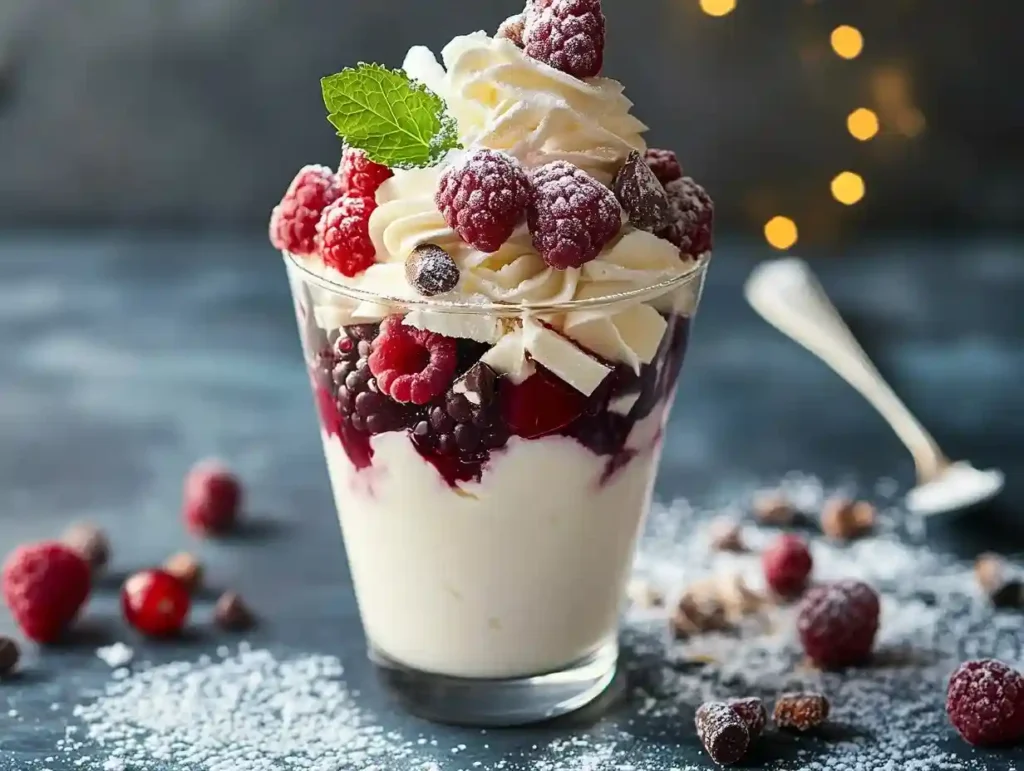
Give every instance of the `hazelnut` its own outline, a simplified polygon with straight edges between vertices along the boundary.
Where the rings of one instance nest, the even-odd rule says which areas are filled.
[[[869,532],[874,528],[876,515],[875,507],[867,501],[854,501],[840,497],[830,498],[825,504],[821,516],[821,527],[823,532],[832,539],[843,541],[855,539]]]
[[[761,493],[754,497],[753,510],[758,521],[765,525],[778,526],[785,526],[793,523],[796,513],[792,504],[783,493],[776,491]]]
[[[203,576],[203,568],[200,562],[191,553],[181,552],[169,558],[163,565],[164,570],[179,579],[185,586],[190,594],[194,593],[201,587]]]
[[[1007,566],[1002,556],[992,552],[980,554],[975,563],[975,573],[978,583],[985,592],[990,595],[1000,590],[1006,582]]]
[[[61,540],[63,544],[81,556],[87,563],[93,572],[99,572],[105,567],[109,560],[110,554],[110,547],[108,539],[102,530],[94,524],[86,522],[80,522],[72,525],[64,531]]]
[[[743,540],[741,527],[735,522],[727,518],[720,518],[712,522],[710,527],[711,541],[712,548],[717,551],[734,552],[739,553],[747,550]]]

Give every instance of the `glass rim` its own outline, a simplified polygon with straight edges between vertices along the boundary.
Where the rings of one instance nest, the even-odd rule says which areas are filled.
[[[496,302],[471,302],[424,297],[406,298],[391,297],[331,280],[303,264],[302,258],[285,251],[283,255],[287,268],[297,270],[303,280],[334,294],[356,302],[399,306],[403,308],[438,313],[514,317],[525,313],[565,313],[604,308],[632,301],[640,302],[656,298],[701,279],[705,274],[712,256],[710,251],[698,256],[691,267],[679,275],[654,284],[624,292],[577,300],[512,303]]]

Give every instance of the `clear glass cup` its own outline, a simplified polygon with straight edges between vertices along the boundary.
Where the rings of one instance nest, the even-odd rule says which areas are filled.
[[[684,275],[652,287],[604,298],[524,308],[431,300],[393,300],[331,282],[286,253],[285,259],[297,312],[304,353],[319,412],[322,439],[369,653],[386,687],[417,715],[444,722],[485,726],[526,724],[574,711],[597,698],[614,679],[618,655],[618,620],[635,546],[649,507],[666,424],[710,256],[703,257]],[[539,365],[511,377],[475,364],[490,346],[463,340],[457,342],[460,374],[447,394],[426,407],[402,407],[380,395],[365,363],[382,318],[414,312],[461,322],[501,320],[508,330],[573,313],[617,312],[644,304],[665,320],[660,345],[638,369],[616,365],[590,396],[584,396]]]

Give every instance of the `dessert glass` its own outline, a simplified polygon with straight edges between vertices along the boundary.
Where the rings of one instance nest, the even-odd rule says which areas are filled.
[[[484,305],[439,300],[394,300],[333,282],[285,253],[304,351],[319,411],[322,440],[370,656],[386,686],[413,712],[433,720],[472,725],[513,725],[540,721],[575,710],[598,698],[616,673],[618,620],[635,546],[649,506],[666,423],[710,255],[703,255],[686,273],[657,285],[609,297],[538,306]],[[502,319],[509,327],[560,314],[593,311],[614,313],[642,302],[654,308],[666,322],[659,348],[638,373],[620,364],[588,398],[540,372],[520,384],[499,374],[484,404],[494,404],[475,452],[444,453],[418,435],[430,420],[422,413],[376,423],[390,429],[373,436],[347,420],[332,370],[339,335],[347,335],[357,345],[372,338],[382,317],[412,312]],[[468,367],[488,348],[463,339],[459,352]],[[480,394],[465,393],[471,404],[481,404]]]

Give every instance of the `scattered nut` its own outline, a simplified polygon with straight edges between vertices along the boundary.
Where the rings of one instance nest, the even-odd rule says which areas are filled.
[[[725,607],[717,597],[712,595],[700,595],[690,590],[680,598],[675,612],[670,620],[670,626],[676,638],[681,639],[705,632],[726,630],[730,627]]]
[[[803,732],[820,726],[828,717],[830,709],[829,701],[823,694],[811,692],[794,692],[781,694],[776,701],[773,717],[777,726],[781,728],[788,728]]]
[[[762,700],[758,696],[739,699],[733,699],[728,702],[729,707],[745,721],[751,741],[755,740],[761,736],[767,722],[767,710]]]
[[[720,702],[708,702],[701,705],[696,712],[695,722],[698,736],[711,759],[719,765],[729,765],[738,761],[746,754],[750,741],[749,731],[743,718],[727,704]]]
[[[756,518],[763,524],[773,526],[785,526],[790,524],[794,521],[796,514],[794,507],[785,495],[780,492],[768,492],[756,495],[753,502],[753,510]]]
[[[219,598],[214,610],[214,619],[218,626],[229,631],[241,631],[252,627],[255,622],[255,616],[237,592],[228,591]]]
[[[760,612],[768,602],[764,596],[749,588],[744,578],[739,573],[723,579],[719,581],[719,597],[730,620],[735,623],[746,617]]]
[[[181,552],[169,558],[163,565],[164,570],[177,578],[183,583],[190,594],[194,594],[202,584],[203,568],[200,562],[191,553]]]
[[[17,643],[12,639],[0,636],[0,679],[13,673],[17,665],[20,658],[20,652]]]
[[[80,555],[89,565],[93,572],[100,572],[109,561],[110,551],[109,541],[103,531],[96,525],[86,522],[72,524],[64,533],[61,538],[62,543]]]
[[[726,518],[719,518],[710,524],[711,545],[714,550],[720,551],[741,553],[747,551],[742,536],[742,528],[733,520]]]
[[[987,594],[991,595],[999,590],[1007,582],[1007,565],[1002,556],[992,552],[987,552],[979,556],[975,563],[975,575],[981,587]]]
[[[832,539],[843,541],[852,540],[862,536],[874,529],[876,514],[875,506],[866,501],[854,501],[840,497],[833,497],[826,502],[821,515],[821,527],[823,532]]]

